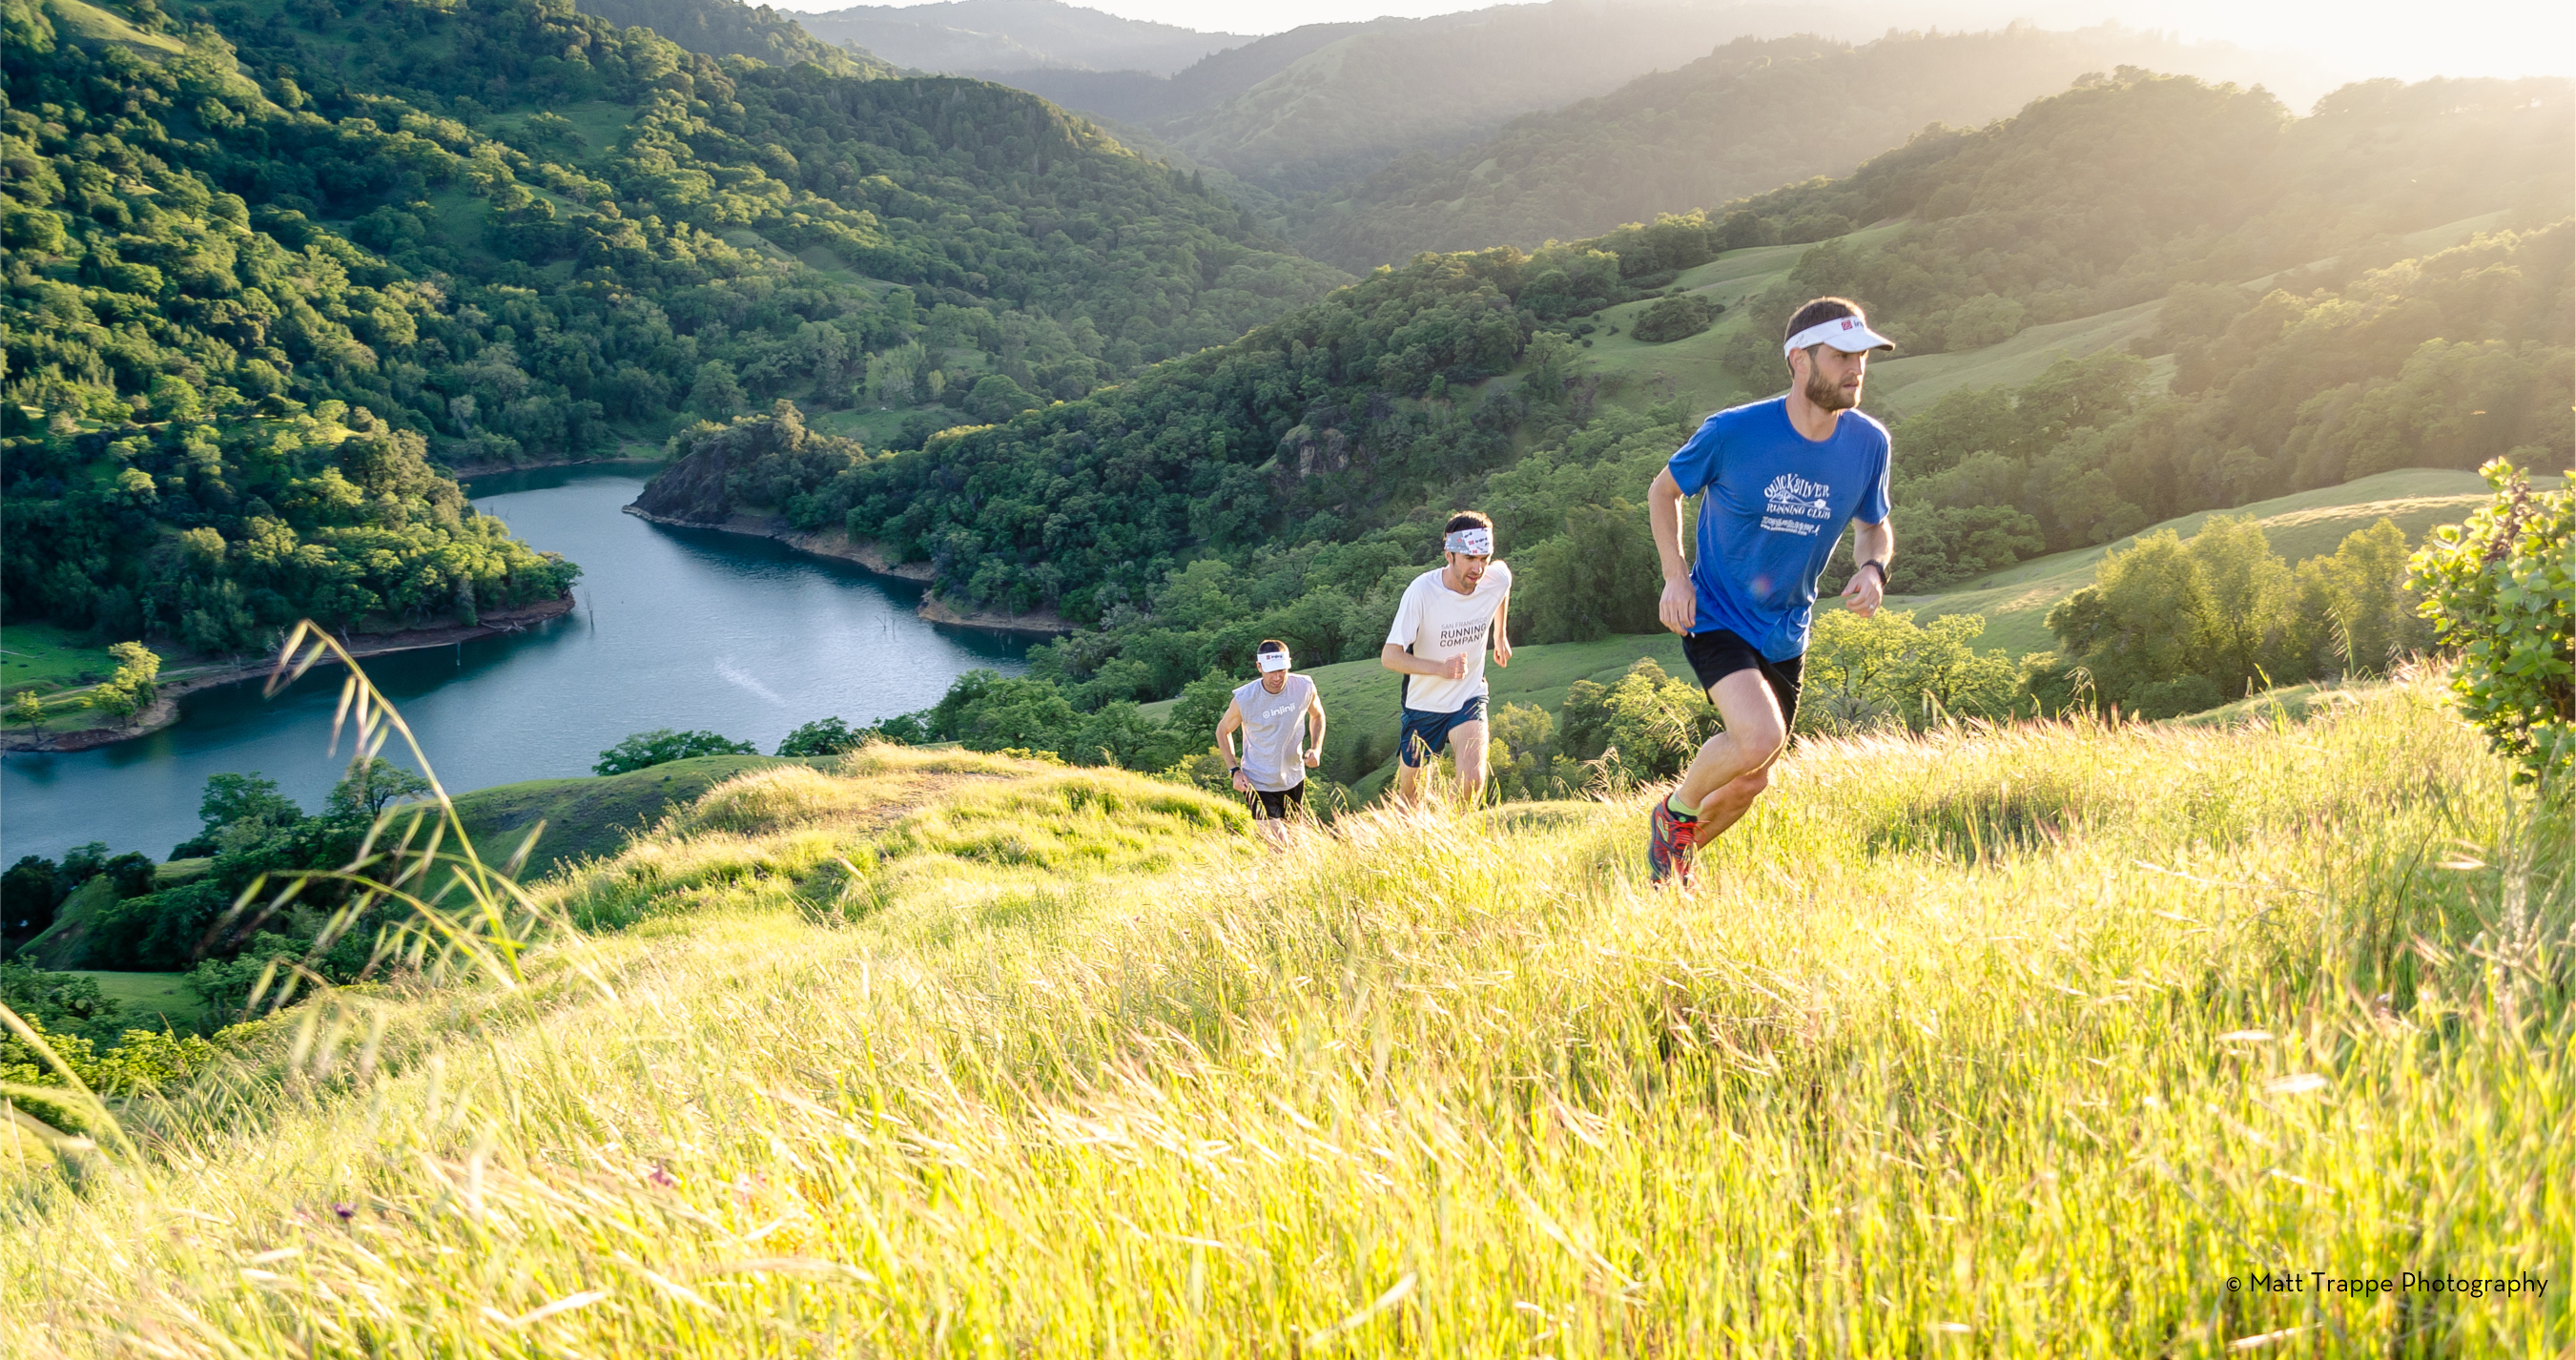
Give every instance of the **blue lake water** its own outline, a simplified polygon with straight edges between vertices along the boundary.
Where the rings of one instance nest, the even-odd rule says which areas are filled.
[[[369,659],[362,664],[418,734],[439,777],[452,792],[529,779],[587,774],[599,752],[631,733],[654,728],[706,729],[771,750],[796,725],[835,714],[855,725],[934,704],[957,675],[977,667],[1020,673],[1026,642],[920,620],[917,587],[746,536],[659,526],[620,512],[644,484],[632,469],[570,468],[503,474],[471,482],[470,499],[538,548],[561,552],[584,568],[573,613],[522,633]],[[331,717],[345,672],[329,667],[270,700],[256,681],[187,695],[176,726],[137,740],[81,753],[0,755],[0,864],[94,840],[160,857],[198,830],[197,802],[210,773],[263,772],[309,811],[318,810],[349,757],[346,737],[336,757],[329,749]]]

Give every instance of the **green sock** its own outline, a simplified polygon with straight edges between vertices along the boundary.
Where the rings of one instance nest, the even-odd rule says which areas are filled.
[[[1696,819],[1699,807],[1694,803],[1684,803],[1679,789],[1667,799],[1667,807],[1674,815],[1685,818]]]

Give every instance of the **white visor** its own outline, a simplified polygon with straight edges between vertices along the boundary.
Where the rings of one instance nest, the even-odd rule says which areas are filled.
[[[1491,528],[1477,527],[1448,533],[1444,540],[1445,549],[1450,552],[1471,556],[1491,556],[1493,541]]]
[[[1895,348],[1894,343],[1873,331],[1862,316],[1847,316],[1826,321],[1802,330],[1789,338],[1784,345],[1784,357],[1796,351],[1818,345],[1827,345],[1846,353]]]
[[[1264,673],[1289,671],[1292,667],[1291,656],[1287,651],[1259,653],[1256,658],[1258,669]]]

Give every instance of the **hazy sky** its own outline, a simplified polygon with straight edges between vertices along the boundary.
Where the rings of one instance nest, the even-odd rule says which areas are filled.
[[[2133,27],[2171,29],[2191,39],[2218,38],[2250,47],[2300,51],[2346,75],[2388,75],[2411,79],[2435,75],[2576,73],[2576,5],[2564,0],[2478,0],[2446,4],[2305,0],[1916,0],[1902,5],[1861,2],[1818,11],[1848,33],[1855,19],[1877,12],[1894,27],[1990,27],[2024,16],[2055,29],[2113,19]],[[1483,6],[1451,0],[1089,0],[1088,8],[1203,30],[1261,34],[1316,22],[1447,13]],[[809,12],[844,8],[851,0],[771,0],[784,8]]]

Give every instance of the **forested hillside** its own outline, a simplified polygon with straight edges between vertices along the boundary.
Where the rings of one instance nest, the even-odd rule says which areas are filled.
[[[2164,34],[2109,27],[2055,33],[2017,25],[1993,32],[1895,34],[1858,46],[1812,35],[1736,39],[1677,69],[1639,77],[1611,94],[1519,118],[1500,133],[1445,158],[1417,150],[1363,179],[1294,204],[1291,231],[1303,250],[1353,269],[1402,260],[1421,250],[1459,250],[1590,236],[1627,222],[1717,205],[1820,175],[1840,175],[1934,122],[1971,127],[2009,114],[2087,72],[2105,73],[2124,65],[2254,85],[2268,73],[2263,59],[2220,44],[2183,44]]]
[[[822,41],[801,27],[795,18],[764,5],[756,9],[738,0],[578,0],[578,8],[619,26],[647,28],[693,52],[715,57],[743,56],[784,68],[807,62],[835,75],[888,77],[898,74],[895,66],[854,45],[843,46]]]
[[[127,636],[150,631],[208,649],[248,648],[300,612],[338,624],[411,618],[559,590],[564,577],[487,525],[449,518],[454,485],[426,467],[572,457],[791,395],[821,410],[853,406],[887,389],[937,405],[945,371],[1004,411],[1082,392],[1154,360],[1226,341],[1337,280],[1258,234],[1229,206],[1026,94],[965,80],[865,80],[708,55],[541,0],[449,7],[398,0],[292,6],[228,0],[174,17],[141,0],[125,18],[73,0],[7,0],[6,218],[6,611]]]
[[[1701,413],[1734,394],[1606,389],[1583,349],[1600,308],[1686,282],[1726,251],[1819,236],[1776,286],[1729,309],[1754,394],[1778,382],[1777,318],[1817,291],[1850,291],[1915,349],[1994,343],[2025,322],[2171,296],[2135,349],[2067,360],[2017,389],[1960,390],[1899,424],[1897,590],[1922,592],[2063,547],[2106,543],[2156,521],[2398,466],[2473,467],[2495,453],[2538,464],[2569,443],[2570,279],[2564,82],[2467,82],[2350,89],[2302,121],[2262,94],[2133,72],[2079,87],[1982,131],[1930,133],[1854,175],[1542,251],[1424,256],[1257,329],[1235,344],[1160,365],[1117,389],[934,439],[922,452],[873,457],[756,432],[771,416],[683,442],[732,459],[714,515],[761,504],[928,564],[950,597],[1008,609],[1050,607],[1095,628],[1039,650],[1027,704],[1073,714],[1176,693],[1210,671],[1240,669],[1259,637],[1283,636],[1316,662],[1373,653],[1402,582],[1432,559],[1433,522],[1459,504],[1493,511],[1521,582],[1515,636],[1546,642],[1652,628],[1653,558],[1639,504],[1647,481]],[[2408,260],[2398,235],[2483,210],[2497,229],[2464,246]],[[1915,215],[1907,225],[1848,237],[1854,221]],[[1087,750],[1122,748],[1096,723]]]
[[[1818,25],[1813,10],[1759,5],[1708,7],[1623,0],[1617,4],[1507,5],[1422,19],[1379,19],[1330,42],[1223,101],[1152,125],[1155,134],[1192,157],[1223,167],[1246,183],[1272,195],[1322,191],[1376,170],[1406,152],[1446,153],[1490,133],[1510,118],[1609,91],[1644,72],[1680,63],[1740,34],[1778,36]]]

